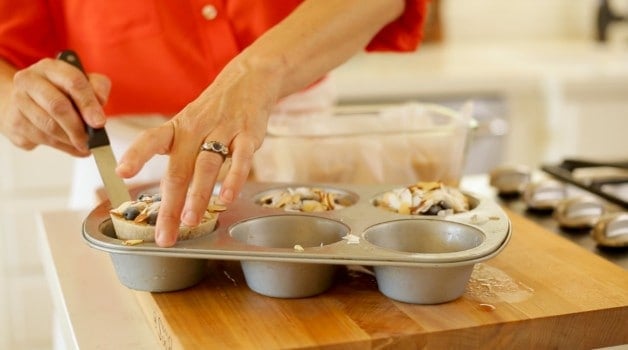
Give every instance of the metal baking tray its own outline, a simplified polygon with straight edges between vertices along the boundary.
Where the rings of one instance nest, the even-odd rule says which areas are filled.
[[[624,161],[614,162],[600,162],[569,158],[564,160],[559,164],[546,164],[541,166],[541,170],[553,176],[559,180],[577,186],[625,209],[628,209],[628,162]]]
[[[318,271],[340,265],[365,265],[373,268],[382,292],[394,299],[416,303],[431,303],[447,301],[460,295],[475,263],[489,259],[497,254],[506,246],[511,234],[510,220],[496,202],[488,198],[465,192],[472,208],[469,212],[444,216],[423,216],[398,214],[375,206],[373,200],[385,192],[407,185],[369,185],[293,183],[248,183],[236,201],[220,214],[215,231],[199,238],[179,242],[171,248],[162,248],[151,242],[130,246],[117,239],[109,216],[110,204],[104,201],[88,215],[83,224],[83,236],[91,247],[110,253],[121,281],[130,288],[153,291],[167,291],[181,289],[197,283],[202,277],[203,262],[207,260],[241,260],[247,282],[252,289],[262,294],[278,297],[303,297],[323,292],[328,286],[328,277],[333,271]],[[297,187],[319,188],[347,197],[352,204],[342,209],[313,213],[289,212],[279,209],[262,207],[259,203],[260,198],[271,191]],[[421,284],[408,296],[398,296],[403,290],[396,284],[400,282],[407,283],[411,280]],[[456,283],[451,287],[440,287],[427,298],[424,289],[434,283]],[[157,186],[134,189],[134,195],[159,192]],[[443,295],[444,289],[456,289],[452,296]],[[174,275],[183,281],[171,281],[164,273]],[[383,282],[392,278],[401,281]],[[322,276],[319,282],[313,276]],[[297,286],[304,283],[312,286]]]

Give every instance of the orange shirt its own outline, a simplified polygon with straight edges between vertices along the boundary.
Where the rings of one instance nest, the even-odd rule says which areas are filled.
[[[299,6],[300,0],[135,0],[110,0],[102,1],[80,0],[0,0],[0,56],[19,68],[25,67],[44,57],[54,57],[61,49],[71,48],[79,53],[86,71],[103,73],[112,80],[112,89],[109,101],[105,109],[108,114],[143,113],[174,114],[195,98],[231,59],[263,33]],[[416,49],[420,40],[426,0],[406,0],[406,10],[401,17],[381,30],[365,49],[372,50],[410,51]]]

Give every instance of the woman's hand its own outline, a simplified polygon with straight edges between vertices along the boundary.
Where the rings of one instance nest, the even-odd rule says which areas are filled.
[[[238,195],[250,171],[254,152],[260,147],[265,135],[270,111],[279,99],[302,89],[319,79],[332,69],[366,46],[369,41],[380,29],[403,13],[405,0],[332,0],[321,2],[305,1],[283,21],[267,32],[228,64],[209,87],[170,121],[141,135],[123,156],[117,169],[118,175],[126,178],[134,176],[150,158],[158,154],[166,154],[170,156],[167,172],[161,182],[162,201],[156,226],[156,243],[161,246],[175,245],[180,222],[193,226],[198,223],[209,202],[223,159],[219,153],[200,150],[204,142],[216,141],[227,146],[232,158],[231,166],[221,186],[220,200],[228,204]]]
[[[75,156],[83,157],[89,155],[86,135],[81,115],[86,123],[95,128],[102,127],[105,123],[105,117],[102,108],[108,97],[111,83],[104,75],[90,74],[88,79],[80,70],[64,62],[47,57],[24,69],[17,71],[0,59],[0,133],[4,134],[15,145],[28,151],[39,145],[47,145]],[[78,114],[74,106],[79,110]]]
[[[162,201],[156,226],[156,243],[161,246],[171,246],[175,244],[180,223],[191,226],[198,225],[213,192],[213,188],[224,160],[221,154],[209,151],[202,151],[201,147],[204,142],[216,141],[228,147],[231,165],[222,183],[221,200],[226,203],[230,203],[246,181],[252,165],[253,154],[260,147],[265,135],[268,116],[277,99],[280,88],[277,69],[253,69],[237,59],[230,63],[206,90],[172,119],[159,127],[147,130],[139,136],[120,160],[117,172],[121,177],[128,178],[134,176],[150,158],[158,154],[170,155],[167,171],[161,182]]]

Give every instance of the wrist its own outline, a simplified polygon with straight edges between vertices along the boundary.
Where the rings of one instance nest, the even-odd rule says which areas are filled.
[[[271,84],[277,87],[279,93],[281,94],[284,88],[290,67],[285,55],[281,54],[274,54],[261,52],[257,52],[255,49],[250,47],[245,50],[233,60],[229,65],[234,64],[237,68],[238,73],[246,75],[254,76],[265,84]]]
[[[0,105],[6,104],[9,98],[13,85],[13,77],[16,71],[16,69],[2,58],[0,58]]]

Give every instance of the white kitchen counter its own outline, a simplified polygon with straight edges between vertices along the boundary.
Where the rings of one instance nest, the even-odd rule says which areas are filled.
[[[360,54],[336,70],[332,74],[342,98],[361,99],[373,96],[386,96],[397,97],[406,94],[424,96],[487,93],[501,93],[516,89],[535,89],[547,79],[555,79],[569,88],[577,88],[582,85],[614,83],[624,87],[628,86],[628,46],[624,49],[589,41],[560,41],[502,44],[485,43],[481,45],[447,44],[425,44],[414,53],[378,53]]]
[[[139,305],[132,291],[119,283],[108,254],[91,248],[86,244],[81,235],[81,224],[88,213],[64,210],[46,212],[40,215],[40,241],[43,245],[42,250],[43,264],[51,289],[55,312],[55,349],[158,349],[160,346]]]
[[[332,73],[341,103],[387,103],[411,100],[430,101],[500,99],[507,105],[503,117],[509,126],[503,147],[503,158],[510,163],[519,163],[534,167],[547,162],[557,162],[566,157],[580,156],[592,158],[623,159],[628,143],[623,131],[628,127],[628,48],[582,40],[576,41],[552,41],[468,44],[436,44],[424,45],[415,53],[371,53],[358,55]]]

